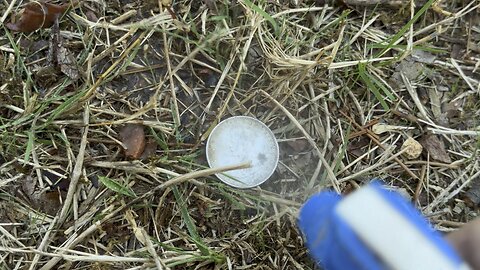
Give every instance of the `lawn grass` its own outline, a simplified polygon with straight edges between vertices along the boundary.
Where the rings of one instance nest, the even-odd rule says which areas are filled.
[[[347,194],[378,176],[393,189],[400,190],[426,215],[436,229],[447,233],[477,216],[479,169],[478,148],[480,29],[473,23],[479,16],[479,1],[405,1],[399,8],[387,4],[355,6],[353,1],[227,1],[132,1],[82,2],[61,18],[60,27],[65,46],[73,55],[82,76],[76,81],[59,72],[45,80],[40,71],[49,65],[47,58],[52,29],[41,29],[31,33],[13,33],[4,24],[22,9],[22,2],[10,0],[0,3],[2,23],[0,30],[0,232],[0,266],[8,269],[318,269],[309,258],[296,224],[297,214],[303,202],[314,193],[327,189]],[[209,169],[205,157],[205,144],[209,134],[219,121],[236,114],[258,118],[273,130],[280,147],[280,161],[274,176],[259,187],[244,190],[228,187],[213,175],[248,165]],[[153,156],[140,160],[130,160],[124,157],[119,131],[126,124],[144,125],[147,139],[157,145]],[[403,155],[402,144],[409,137],[419,140],[431,133],[444,144],[450,163],[439,161],[430,148],[411,161]],[[381,134],[375,134],[372,127],[376,122],[398,127]]]

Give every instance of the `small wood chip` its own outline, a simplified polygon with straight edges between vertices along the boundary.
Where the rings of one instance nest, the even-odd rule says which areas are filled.
[[[372,126],[372,130],[375,134],[379,135],[388,132],[396,132],[404,130],[414,129],[416,128],[410,127],[398,126],[394,125],[390,125],[382,123],[378,123]]]
[[[411,137],[409,137],[403,144],[401,148],[403,151],[403,149],[407,149],[404,153],[405,156],[409,159],[414,159],[418,158],[421,154],[423,150],[423,148],[421,144],[413,138]]]

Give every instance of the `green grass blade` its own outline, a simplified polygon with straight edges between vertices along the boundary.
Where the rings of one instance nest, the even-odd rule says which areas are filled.
[[[76,105],[79,100],[84,96],[87,91],[83,90],[84,91],[81,91],[75,95],[69,98],[55,109],[47,120],[41,127],[41,129],[46,127],[47,126],[54,120],[64,112]]]
[[[341,148],[340,151],[340,152],[335,159],[333,164],[334,164],[333,172],[336,174],[340,171],[341,168],[340,167],[341,162],[344,158],[347,153],[348,144],[349,140],[349,137],[351,133],[351,125],[348,125],[347,129],[344,136],[344,143]]]
[[[172,263],[167,263],[167,266],[173,268],[177,266],[188,264],[196,262],[200,262],[211,261],[218,263],[219,263],[223,262],[220,260],[219,262],[218,258],[215,258],[211,256],[193,256],[188,258],[187,258],[176,261],[170,262]]]
[[[360,77],[362,80],[366,85],[369,91],[371,91],[382,106],[385,110],[389,110],[389,106],[388,105],[385,101],[384,96],[382,95],[377,87],[371,79],[371,77],[367,72],[365,66],[367,65],[363,63],[359,63],[359,73]]]
[[[273,17],[272,17],[266,12],[258,6],[253,3],[249,0],[243,0],[244,3],[251,9],[258,13],[268,21],[272,26],[274,30],[275,35],[279,36],[279,28],[277,23]]]
[[[27,131],[28,139],[26,147],[25,154],[24,158],[26,163],[28,162],[33,148],[34,140],[34,132],[32,131]]]
[[[384,84],[384,83],[379,80],[374,76],[368,73],[366,74],[369,76],[370,80],[372,80],[375,85],[378,86],[389,99],[389,100],[393,101],[396,100],[395,96],[390,91]]]
[[[419,45],[417,46],[413,46],[413,49],[437,54],[444,54],[448,53],[448,51],[444,49],[426,46],[423,46]],[[373,44],[367,45],[367,49],[383,49],[387,48],[388,45],[386,44],[375,43]],[[404,50],[408,47],[405,45],[393,45],[389,48],[400,49]]]
[[[7,122],[1,126],[0,125],[0,130],[5,129],[9,127],[19,126],[20,125],[30,120],[35,116],[32,114],[28,114],[30,115],[26,115],[19,118],[14,121],[10,122]]]
[[[225,190],[223,187],[219,186],[218,190],[220,193],[222,195],[232,204],[234,209],[238,209],[242,211],[246,210],[247,209],[246,206]]]
[[[152,134],[154,138],[157,143],[162,149],[162,150],[167,151],[169,150],[168,144],[164,134],[160,132],[161,133],[157,133],[156,130],[151,127],[150,128],[150,134]]]
[[[212,253],[208,248],[208,247],[203,241],[199,235],[195,224],[193,220],[189,214],[186,204],[179,192],[177,187],[175,185],[172,189],[173,192],[176,200],[180,209],[182,217],[185,223],[190,236],[200,251],[202,255],[209,255]]]
[[[100,182],[108,188],[117,193],[119,193],[125,195],[129,197],[136,197],[136,194],[128,187],[123,185],[112,179],[102,176],[99,177]]]
[[[410,21],[401,28],[399,32],[392,37],[390,42],[389,43],[376,57],[376,58],[380,57],[394,45],[398,40],[402,36],[409,30],[410,26],[416,22],[430,7],[436,0],[429,0],[414,16]]]

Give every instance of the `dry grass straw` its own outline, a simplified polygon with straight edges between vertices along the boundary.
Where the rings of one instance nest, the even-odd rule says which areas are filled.
[[[140,269],[314,269],[295,224],[299,208],[310,194],[329,188],[342,192],[350,191],[377,177],[408,195],[439,229],[448,231],[477,216],[478,212],[464,197],[478,179],[478,103],[479,79],[476,75],[480,58],[472,46],[480,41],[480,30],[470,22],[478,15],[479,1],[426,1],[430,8],[423,11],[411,1],[399,11],[388,6],[346,8],[335,5],[316,6],[313,1],[282,3],[263,1],[180,1],[126,2],[122,8],[112,2],[84,2],[61,20],[62,33],[82,72],[82,79],[73,83],[61,73],[50,81],[38,79],[39,71],[46,63],[47,45],[35,50],[24,49],[26,40],[36,46],[49,41],[49,29],[26,35],[0,30],[0,260],[5,269],[109,268]],[[248,115],[260,119],[273,130],[280,144],[281,160],[274,177],[260,187],[248,190],[234,189],[219,182],[213,175],[221,171],[244,168],[247,164],[227,168],[205,169],[204,144],[214,126],[221,120],[232,115]],[[118,131],[127,122],[144,125],[147,137],[158,145],[154,156],[144,160],[125,160]],[[428,153],[409,161],[404,156],[400,145],[409,135],[417,139],[429,131],[446,143],[447,154],[454,161],[449,164],[435,160]],[[17,11],[20,1],[0,2],[2,24]],[[409,128],[374,135],[371,126],[379,122]],[[453,100],[463,105],[455,111],[458,117],[445,122],[439,116],[453,113],[445,109]],[[65,190],[58,186],[51,188],[56,179],[67,179]],[[417,75],[411,72],[416,64],[422,67]],[[398,63],[407,63],[413,68],[401,69]],[[454,45],[451,36],[463,36]],[[97,183],[100,176],[111,181]]]

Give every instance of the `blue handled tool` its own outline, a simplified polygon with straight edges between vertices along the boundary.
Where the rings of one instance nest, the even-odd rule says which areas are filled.
[[[398,270],[465,270],[470,268],[456,253],[437,231],[433,230],[425,219],[413,206],[397,193],[384,188],[379,181],[375,181],[343,198],[334,192],[321,192],[311,197],[303,206],[300,213],[298,224],[305,237],[306,243],[311,255],[317,263],[327,270],[348,270],[352,269],[379,270],[393,269]]]

